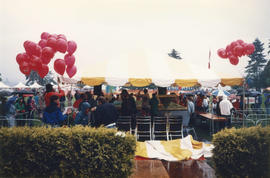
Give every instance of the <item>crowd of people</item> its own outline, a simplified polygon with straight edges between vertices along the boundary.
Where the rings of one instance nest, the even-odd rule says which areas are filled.
[[[156,92],[149,94],[147,89],[141,90],[137,94],[130,93],[126,90],[122,89],[121,94],[113,94],[104,96],[102,92],[99,95],[95,96],[89,91],[85,92],[79,92],[77,89],[74,96],[70,90],[66,94],[59,86],[56,92],[51,84],[47,84],[45,92],[38,92],[25,98],[23,94],[13,96],[5,103],[5,107],[2,111],[1,115],[6,115],[9,127],[14,127],[16,124],[15,119],[18,118],[23,119],[36,117],[34,110],[44,123],[55,127],[63,125],[74,125],[79,124],[84,126],[89,125],[97,127],[101,125],[108,125],[115,122],[119,116],[130,116],[134,119],[136,115],[151,116],[160,116],[159,108],[160,102]],[[188,125],[192,124],[195,114],[199,112],[211,112],[219,116],[222,116],[227,118],[226,126],[231,127],[230,117],[232,109],[238,110],[243,107],[243,103],[241,99],[236,99],[232,102],[225,96],[218,96],[220,97],[201,95],[190,95],[180,94],[178,97],[175,93],[176,99],[171,101],[184,106],[188,108],[189,117],[183,119],[183,126],[188,128]],[[267,113],[270,114],[270,96],[268,96],[265,101]],[[260,108],[262,101],[261,97],[256,97],[255,107]],[[20,124],[23,125],[23,120]]]

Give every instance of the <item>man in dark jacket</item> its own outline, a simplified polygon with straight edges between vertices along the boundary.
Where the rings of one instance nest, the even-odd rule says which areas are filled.
[[[96,110],[95,111],[95,116],[94,121],[95,119],[95,123],[94,125],[98,127],[99,126],[103,125],[105,126],[109,124],[113,123],[117,121],[118,115],[117,111],[114,105],[110,103],[106,103],[105,97],[101,96],[98,98],[98,106],[94,108],[92,108],[92,111]]]
[[[59,97],[56,95],[52,95],[50,98],[50,105],[45,108],[43,115],[43,122],[52,126],[60,126],[63,121],[67,118],[67,114],[63,115],[59,107]]]

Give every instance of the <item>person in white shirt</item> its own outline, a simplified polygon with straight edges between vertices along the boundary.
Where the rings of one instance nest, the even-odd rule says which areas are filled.
[[[204,98],[203,101],[202,105],[204,112],[207,112],[208,108],[208,100],[207,96],[202,97]]]
[[[232,103],[227,99],[227,96],[223,96],[223,100],[221,101],[219,105],[221,114],[222,116],[227,118],[227,120],[225,124],[227,127],[231,127],[231,120],[230,116],[231,114],[231,110],[233,107]]]
[[[188,97],[187,100],[187,105],[188,113],[187,117],[184,117],[183,120],[183,125],[184,129],[186,127],[188,127],[190,121],[190,117],[191,118],[193,113],[195,112],[195,108],[194,104],[192,100],[192,97]]]

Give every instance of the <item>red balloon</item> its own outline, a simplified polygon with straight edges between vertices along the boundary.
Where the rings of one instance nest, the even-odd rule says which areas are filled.
[[[41,35],[41,39],[47,40],[50,35],[48,32],[43,32]]]
[[[30,61],[30,56],[26,53],[22,53],[23,55],[23,61],[29,63]]]
[[[44,64],[48,65],[50,63],[51,59],[52,58],[49,58],[41,57],[41,61],[43,65]]]
[[[38,72],[39,76],[42,78],[43,78],[47,75],[49,71],[49,67],[47,65],[43,64],[42,65],[41,71],[40,69]]]
[[[25,53],[20,53],[16,56],[16,60],[19,65],[21,65],[23,62],[28,63],[30,62],[30,57]]]
[[[30,60],[30,65],[32,69],[33,70],[37,71],[41,70],[42,67],[42,63],[40,58],[35,56],[32,56]]]
[[[68,78],[71,78],[76,74],[77,70],[76,66],[74,65],[71,67],[67,67],[66,71],[68,76],[70,77]]]
[[[229,56],[230,63],[233,65],[237,65],[239,62],[239,61],[238,57],[237,57],[233,55]]]
[[[248,44],[247,43],[242,43],[241,45],[244,49]]]
[[[67,66],[68,67],[72,67],[73,66],[75,62],[75,58],[74,55],[72,55],[66,54],[64,57],[65,62]]]
[[[26,75],[29,75],[31,72],[31,68],[29,64],[30,63],[23,62],[19,67],[21,72]]]
[[[25,49],[28,47],[30,41],[26,40],[28,41],[25,41],[23,45]]]
[[[63,39],[59,38],[61,39],[57,39],[56,43],[56,47],[57,51],[62,52],[60,53],[65,53],[67,50],[67,42]]]
[[[53,58],[54,56],[55,51],[50,47],[46,47],[42,49],[42,51],[41,58],[44,59],[49,59],[49,60]]]
[[[24,62],[24,58],[23,54],[25,53],[20,53],[16,56],[16,60],[19,65],[20,65]]]
[[[65,35],[61,34],[60,34],[56,37],[59,39],[65,39],[63,40],[67,41],[67,39]]]
[[[46,47],[47,44],[47,40],[41,39],[38,44],[42,49]]]
[[[36,54],[36,50],[37,44],[31,41],[26,41],[24,44],[25,49],[26,53],[30,56],[34,54],[35,52]]]
[[[33,50],[33,55],[37,56],[38,57],[42,56],[41,55],[42,49],[39,45],[36,45],[35,50]]]
[[[219,49],[217,53],[218,53],[218,55],[222,58],[227,58],[228,57],[225,49]]]
[[[56,34],[51,34],[47,37],[49,38],[53,37],[53,38],[57,39],[58,35]]]
[[[241,45],[238,45],[234,48],[233,53],[235,55],[241,57],[243,54],[244,49],[243,48]]]
[[[67,50],[70,55],[71,55],[76,51],[77,47],[77,46],[76,42],[72,41],[68,41],[68,49]]]
[[[255,48],[254,44],[247,44],[246,48],[244,49],[246,49],[246,53],[247,55],[251,55],[255,50]]]
[[[47,41],[47,46],[53,48],[55,51],[57,48],[57,42],[56,38],[52,37],[50,37]]]
[[[63,75],[65,71],[66,67],[65,69],[65,61],[62,59],[56,59],[54,63],[54,69],[58,74]]]
[[[239,44],[235,41],[230,44],[231,48],[231,50],[235,48],[234,47],[238,45]]]
[[[237,43],[241,45],[243,42],[244,44],[244,41],[240,39],[236,41]]]
[[[228,53],[232,50],[231,45],[227,45],[226,48],[226,52]]]

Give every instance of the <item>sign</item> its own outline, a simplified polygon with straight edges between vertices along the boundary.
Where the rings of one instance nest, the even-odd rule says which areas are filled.
[[[255,97],[245,97],[245,104],[255,104]]]

